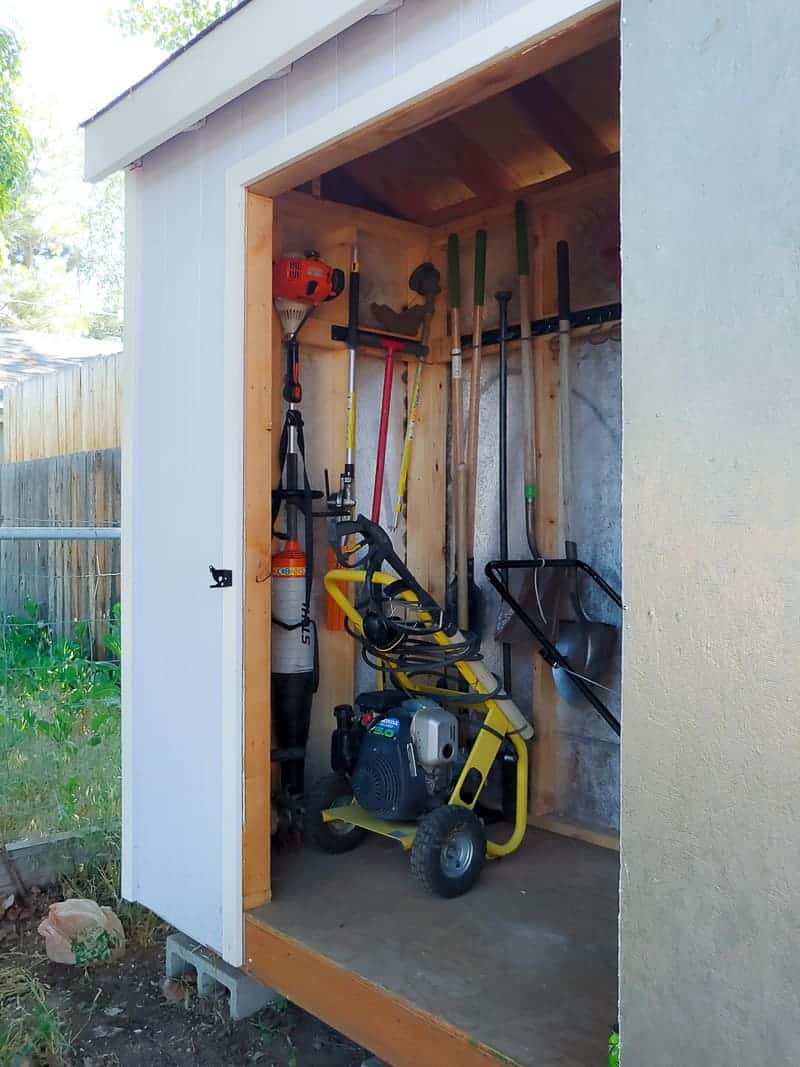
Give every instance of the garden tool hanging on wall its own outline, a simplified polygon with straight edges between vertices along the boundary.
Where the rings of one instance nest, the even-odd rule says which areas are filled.
[[[606,689],[613,670],[618,631],[616,626],[591,619],[584,608],[579,587],[578,566],[567,568],[568,595],[575,619],[559,621],[556,649],[572,665],[573,671],[590,684]],[[570,373],[571,321],[569,249],[566,241],[558,241],[557,248],[561,449],[561,488],[565,542],[565,559],[578,561],[578,548],[572,537],[572,518],[575,487],[572,459],[572,419]],[[574,683],[572,674],[556,663],[553,667],[554,682],[561,696],[576,707],[582,705],[585,699]]]
[[[460,251],[458,234],[452,233],[448,237],[447,253],[448,259],[448,298],[450,313],[451,345],[451,448],[453,479],[452,529],[454,546],[454,575],[447,589],[447,610],[462,630],[468,630],[472,618],[478,615],[479,589],[468,573],[467,490],[467,478],[463,407],[463,378],[460,321],[461,290],[460,285]]]
[[[441,292],[440,273],[432,263],[426,261],[415,268],[408,280],[409,288],[425,298],[424,304],[410,307],[399,313],[386,305],[372,304],[371,309],[376,319],[383,328],[389,328],[390,324],[396,325],[398,333],[416,332],[421,322],[421,345],[427,346],[431,324],[435,310],[435,298]],[[390,527],[392,531],[397,529],[406,495],[412,445],[421,396],[422,375],[425,359],[421,355],[417,360],[409,397],[408,414],[397,492]]]
[[[271,654],[272,712],[284,790],[294,797],[303,793],[304,752],[309,730],[312,698],[318,683],[318,668],[316,630],[310,611],[314,558],[312,502],[325,494],[311,489],[306,466],[301,400],[298,333],[318,305],[339,295],[344,287],[344,273],[323,263],[316,252],[307,251],[302,255],[286,255],[273,264],[273,298],[282,326],[286,358],[283,397],[287,407],[279,445],[280,482],[272,497],[273,535],[284,543],[272,561],[272,637]],[[276,526],[282,511],[283,529]],[[299,519],[303,517],[301,538]]]
[[[389,333],[413,336],[421,331],[421,340],[415,373],[410,394],[409,410],[398,487],[390,528],[396,530],[406,490],[411,447],[421,391],[421,375],[427,349],[427,342],[435,306],[436,295],[441,291],[439,270],[431,263],[426,261],[414,269],[408,280],[409,289],[424,297],[424,303],[410,306],[400,312],[385,304],[371,303],[371,310],[376,322]],[[409,346],[400,339],[383,338],[380,343],[386,354],[385,370],[372,510],[372,521],[379,522],[391,395],[391,377],[393,373],[395,354],[403,349],[409,350]]]

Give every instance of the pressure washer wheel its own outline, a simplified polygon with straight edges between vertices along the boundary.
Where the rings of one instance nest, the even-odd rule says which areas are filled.
[[[445,805],[427,814],[420,820],[411,851],[411,868],[414,875],[431,894],[448,898],[464,894],[473,886],[482,869],[486,852],[486,838],[483,825],[477,815],[469,809],[454,805]]]
[[[318,846],[328,853],[338,854],[353,850],[363,841],[367,833],[365,829],[341,820],[323,821],[322,811],[336,807],[348,807],[353,799],[352,788],[347,778],[342,774],[333,773],[325,776],[317,781],[309,791],[306,800],[306,825],[307,831]]]

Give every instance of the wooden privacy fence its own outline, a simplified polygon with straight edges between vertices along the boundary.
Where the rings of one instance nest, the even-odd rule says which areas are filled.
[[[26,599],[34,600],[59,637],[75,635],[78,626],[87,627],[99,654],[111,611],[120,596],[120,542],[104,541],[36,541],[0,541],[0,617],[19,612]],[[120,525],[120,449],[112,448],[0,465],[0,522],[3,526],[100,527]]]
[[[72,366],[66,366],[57,372],[32,375],[20,383],[8,386],[5,395],[4,462],[13,463],[92,450],[116,448],[120,445],[119,419],[121,384],[121,354],[91,358]]]

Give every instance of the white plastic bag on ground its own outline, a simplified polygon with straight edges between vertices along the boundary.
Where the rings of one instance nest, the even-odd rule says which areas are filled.
[[[93,900],[74,898],[51,905],[47,915],[39,925],[38,932],[44,937],[47,957],[57,963],[85,965],[117,959],[125,952],[125,935],[119,919],[110,907],[101,907]]]

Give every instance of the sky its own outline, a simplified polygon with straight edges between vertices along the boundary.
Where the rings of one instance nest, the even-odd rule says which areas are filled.
[[[151,70],[164,58],[164,54],[141,39],[127,38],[108,21],[107,11],[119,4],[119,0],[0,0],[0,22],[10,25],[24,42],[22,101],[46,107],[66,129],[74,129],[118,94]]]
[[[120,6],[124,0],[0,0],[0,25],[10,26],[22,44],[22,77],[16,93],[35,146],[35,169],[40,187],[46,191],[35,198],[38,223],[46,233],[59,234],[69,245],[79,235],[84,213],[91,201],[92,189],[83,179],[83,135],[78,125],[159,64],[165,55],[142,38],[127,38],[109,20],[108,9]],[[82,280],[74,270],[39,282],[39,296],[28,291],[20,276],[13,281],[4,266],[0,273],[0,304],[44,304],[52,293],[53,307],[63,311],[78,305],[84,314],[107,311],[94,280]],[[37,271],[56,270],[60,264],[37,263]],[[63,330],[54,317],[50,329]],[[121,240],[110,251],[120,253]],[[16,292],[13,285],[22,285],[24,291]]]

